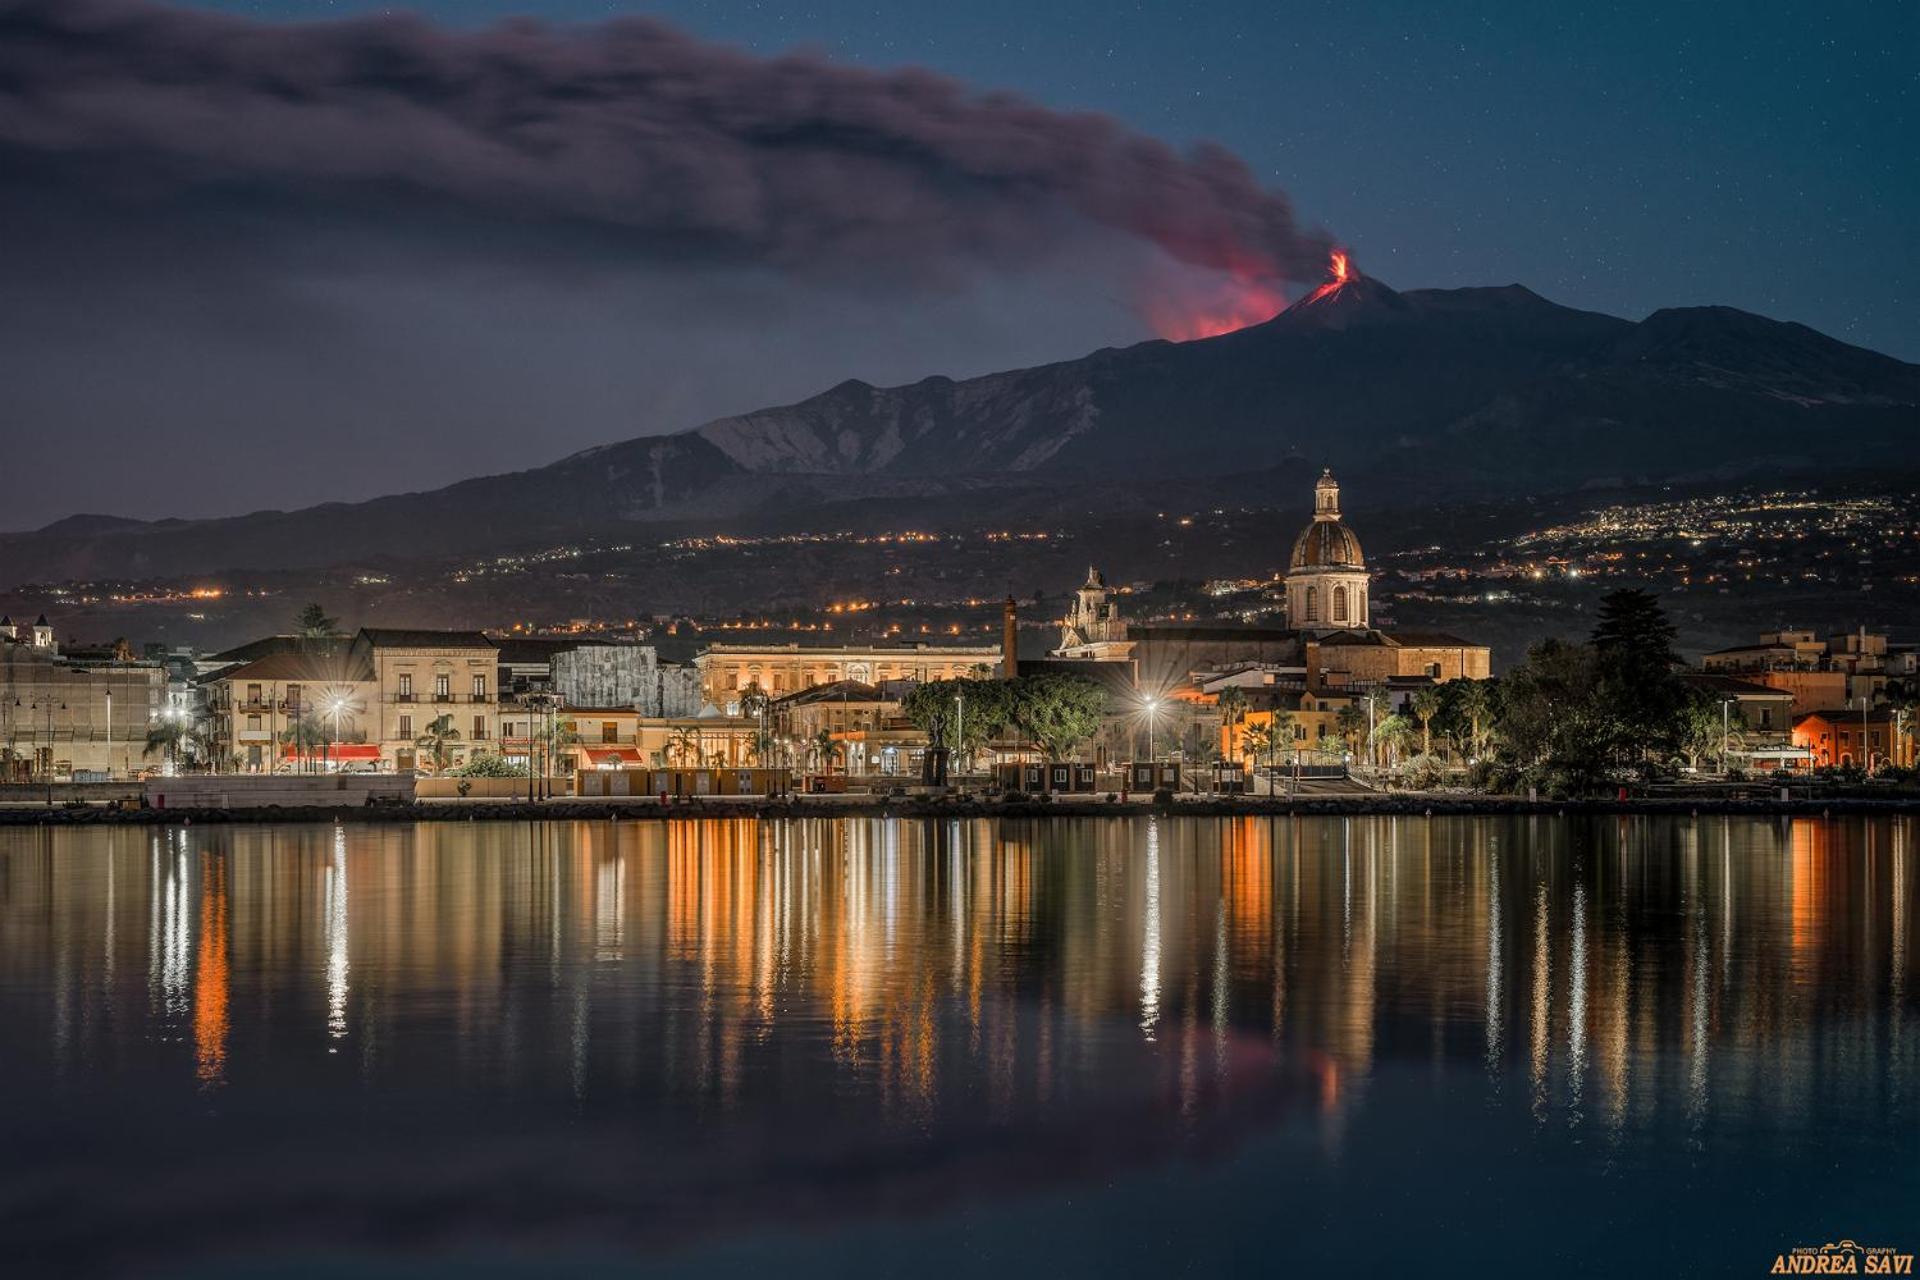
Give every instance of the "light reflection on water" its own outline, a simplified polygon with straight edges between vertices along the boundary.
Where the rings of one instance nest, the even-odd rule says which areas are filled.
[[[1006,822],[813,821],[17,830],[0,832],[0,1238],[24,1256],[110,1269],[269,1264],[317,1249],[414,1265],[491,1251],[541,1272],[572,1258],[810,1271],[901,1256],[922,1272],[993,1270],[1029,1262],[1071,1272],[1246,1262],[1289,1208],[1288,1256],[1364,1267],[1474,1257],[1606,1274],[1649,1243],[1710,1273],[1799,1244],[1903,1229],[1917,1189],[1908,941],[1916,828],[1909,820],[1378,819]]]

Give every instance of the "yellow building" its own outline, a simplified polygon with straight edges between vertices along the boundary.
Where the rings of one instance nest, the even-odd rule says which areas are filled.
[[[758,721],[713,715],[694,717],[649,717],[626,709],[560,708],[553,715],[568,732],[566,751],[575,770],[633,767],[716,767],[741,768],[756,764],[754,742]],[[521,712],[506,712],[509,731],[520,732],[524,728],[513,718]]]
[[[378,752],[330,750],[331,745],[367,747],[378,693],[367,662],[350,654],[343,642],[326,640],[308,642],[305,648],[296,637],[283,637],[287,647],[215,673],[201,682],[207,696],[209,755],[214,768],[221,771],[266,772],[307,766],[316,757],[337,766],[370,767],[378,761]]]
[[[797,644],[716,644],[703,651],[697,659],[705,702],[730,714],[738,714],[742,692],[755,687],[774,698],[843,680],[872,684],[893,680],[928,681],[995,676],[1003,666],[1001,646],[937,646],[919,641],[831,647],[803,647]]]
[[[371,688],[366,716],[367,741],[379,745],[379,767],[403,772],[430,766],[417,742],[445,717],[450,722],[449,767],[457,767],[474,754],[498,749],[500,710],[498,695],[498,645],[479,631],[361,629],[348,650],[348,662],[369,672]]]

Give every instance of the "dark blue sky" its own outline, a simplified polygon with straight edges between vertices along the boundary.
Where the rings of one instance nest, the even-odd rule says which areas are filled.
[[[280,106],[270,69],[309,54],[264,53],[190,106],[117,88],[192,41],[127,42],[109,89],[64,102],[0,159],[0,230],[14,251],[0,266],[0,421],[17,444],[0,527],[28,527],[81,509],[141,516],[208,515],[371,496],[540,464],[578,449],[802,397],[853,376],[884,384],[1031,364],[1151,336],[1143,314],[1165,273],[1107,230],[1083,237],[983,208],[917,209],[868,265],[827,199],[776,257],[646,248],[629,235],[565,229],[598,195],[594,170],[526,219],[509,203],[526,179],[449,159],[438,205],[374,206],[332,187],[324,132],[370,105],[322,102],[296,125],[250,116]],[[1301,220],[1352,247],[1359,268],[1399,288],[1520,282],[1559,302],[1638,318],[1662,306],[1719,302],[1790,320],[1911,360],[1920,359],[1920,4],[1123,4],[1113,0],[979,0],[966,4],[589,3],[584,0],[421,0],[412,11],[465,30],[518,14],[569,24],[643,15],[757,55],[800,49],[875,71],[916,65],[1060,110],[1096,112],[1179,147],[1210,139],[1238,153],[1260,184],[1289,194]],[[201,0],[195,5],[273,22],[391,12],[360,0]],[[84,47],[38,69],[55,88],[100,62]],[[342,155],[379,160],[381,129],[362,120]],[[274,149],[281,128],[302,136],[289,180]],[[222,119],[223,95],[265,93]],[[907,209],[925,190],[874,196]],[[458,207],[479,183],[481,215]],[[431,131],[413,154],[439,160]]]
[[[405,8],[469,26],[520,13],[573,22],[644,13],[764,54],[806,45],[869,66],[925,65],[984,86],[1009,87],[1055,107],[1105,111],[1168,141],[1218,140],[1245,157],[1262,179],[1291,192],[1302,213],[1351,243],[1364,269],[1401,288],[1520,281],[1557,300],[1636,318],[1664,305],[1714,302],[1805,322],[1834,336],[1920,360],[1920,6],[1909,2],[1686,4],[1658,3],[1122,3],[1117,0],[973,0],[967,4],[686,2],[634,4],[586,0],[429,0]],[[394,9],[357,0],[202,0],[204,6],[281,19]]]

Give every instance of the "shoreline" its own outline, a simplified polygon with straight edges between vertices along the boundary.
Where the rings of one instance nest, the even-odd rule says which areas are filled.
[[[1083,799],[1051,801],[943,798],[731,800],[693,800],[665,805],[651,798],[585,800],[570,798],[545,801],[429,801],[400,805],[142,809],[116,809],[103,806],[0,806],[0,827],[217,825],[326,822],[386,825],[423,822],[648,821],[695,819],[909,818],[913,819],[1206,817],[1507,816],[1803,816],[1920,814],[1920,791],[1904,791],[1883,796],[1853,795],[1788,799],[1696,796],[1552,800],[1451,794],[1343,795],[1289,799],[1195,798],[1164,804]]]

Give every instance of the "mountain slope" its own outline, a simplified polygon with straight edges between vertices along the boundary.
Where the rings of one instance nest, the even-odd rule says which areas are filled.
[[[1360,276],[1312,295],[1268,322],[1213,339],[1104,349],[1077,360],[958,381],[940,376],[889,389],[849,380],[801,403],[714,421],[684,433],[601,446],[534,470],[362,503],[203,521],[122,522],[87,516],[0,540],[0,585],[71,578],[171,576],[230,568],[296,568],[365,560],[468,554],[626,528],[636,521],[697,520],[711,527],[773,510],[845,522],[857,501],[981,510],[988,490],[1018,489],[1023,505],[1076,491],[1103,502],[1152,503],[1155,482],[1204,481],[1226,492],[1309,465],[1334,465],[1361,490],[1500,495],[1567,490],[1598,482],[1645,482],[1782,465],[1845,469],[1906,459],[1920,414],[1920,367],[1847,345],[1803,327],[1716,306],[1659,311],[1640,323],[1559,306],[1519,286],[1399,292]]]

